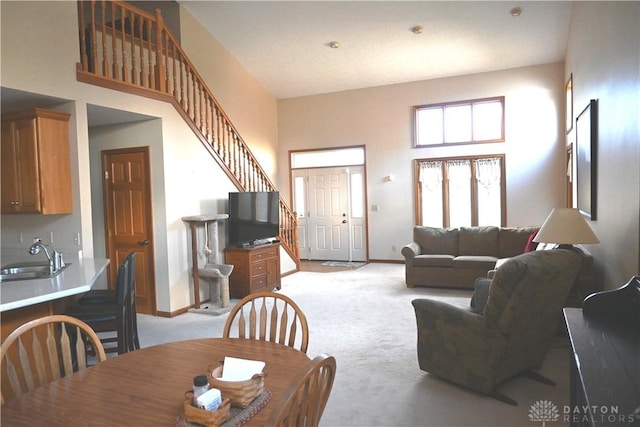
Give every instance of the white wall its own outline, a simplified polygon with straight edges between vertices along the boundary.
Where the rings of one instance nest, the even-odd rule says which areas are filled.
[[[366,148],[368,203],[378,205],[379,211],[373,212],[369,207],[369,255],[371,259],[401,260],[400,248],[411,240],[415,219],[413,159],[432,157],[505,153],[507,177],[507,222],[509,226],[541,225],[553,207],[565,205],[564,177],[566,170],[564,160],[563,115],[564,83],[563,64],[557,63],[539,66],[349,91],[283,100],[279,101],[279,134],[280,148],[278,162],[287,166],[289,150],[356,145],[364,144]],[[500,143],[431,148],[412,148],[413,106],[505,95],[506,143]],[[288,183],[288,171],[280,167],[279,182]],[[290,189],[284,185],[279,189],[288,198]],[[382,179],[390,174],[397,176],[393,182]],[[399,249],[392,253],[392,244]]]
[[[281,184],[276,181],[278,165],[276,157],[278,132],[277,125],[277,100],[261,86],[219,42],[208,33],[204,27],[181,6],[181,45],[200,74],[204,79],[218,101],[269,177],[278,188]]]
[[[182,309],[194,303],[191,286],[188,230],[181,217],[206,213],[225,213],[227,192],[235,190],[228,178],[208,155],[191,130],[170,104],[77,82],[75,78],[75,71],[78,60],[77,17],[77,2],[1,2],[1,74],[3,87],[71,100],[55,108],[72,113],[70,125],[74,211],[72,215],[43,216],[39,215],[1,215],[2,248],[28,248],[27,238],[55,230],[54,246],[67,250],[83,250],[85,256],[93,256],[95,237],[98,249],[105,236],[101,227],[101,196],[91,184],[100,168],[95,162],[96,154],[102,149],[146,145],[151,145],[155,235],[155,252],[157,303],[158,310],[167,313]],[[88,104],[157,117],[159,119],[147,124],[124,125],[88,132],[87,109]],[[17,230],[23,231],[26,240],[22,245],[16,242]],[[73,246],[73,235],[81,233],[81,247]]]
[[[607,288],[616,288],[627,282],[631,277],[640,273],[640,56],[640,2],[575,2],[572,9],[570,35],[566,60],[565,79],[573,72],[574,104],[574,116],[578,115],[587,105],[590,99],[598,99],[599,119],[597,166],[597,220],[590,223],[602,243],[590,247],[600,273],[603,285]]]
[[[52,23],[76,22],[76,2],[61,2],[56,4],[45,2],[0,2],[1,14],[1,32],[0,41],[2,86],[72,100],[68,95],[77,84],[75,80],[75,64],[78,60],[78,49],[68,49],[70,40],[77,40],[77,27],[72,25],[48,25]],[[82,247],[73,243],[74,234],[86,231],[85,225],[90,223],[90,211],[78,209],[87,199],[81,183],[88,175],[87,162],[83,160],[88,153],[86,137],[74,130],[86,124],[86,114],[72,101],[53,108],[71,114],[70,125],[70,142],[71,170],[73,181],[72,195],[74,210],[73,214],[48,216],[34,215],[2,215],[2,238],[1,243],[3,248],[27,248],[34,236],[46,238],[53,232],[55,246],[70,254],[82,250],[87,257],[92,255],[92,240],[90,236],[84,239]],[[23,232],[24,242],[19,244],[16,236],[17,232]]]

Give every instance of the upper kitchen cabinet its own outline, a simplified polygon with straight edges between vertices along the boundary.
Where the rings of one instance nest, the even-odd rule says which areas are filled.
[[[69,114],[37,108],[28,111],[17,113],[9,113],[2,115],[1,154],[1,213],[6,214],[69,214],[73,212],[69,146]]]

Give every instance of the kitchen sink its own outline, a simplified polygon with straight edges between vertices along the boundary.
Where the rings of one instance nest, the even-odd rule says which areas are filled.
[[[69,264],[52,274],[50,272],[50,268],[48,263],[26,262],[24,263],[16,263],[3,266],[0,270],[0,282],[20,280],[39,279],[51,278],[56,276],[66,268]]]

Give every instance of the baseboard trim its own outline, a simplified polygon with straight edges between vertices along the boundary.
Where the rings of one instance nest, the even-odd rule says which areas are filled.
[[[188,312],[190,309],[195,308],[195,304],[193,304],[186,307],[184,307],[180,309],[169,312],[163,311],[157,311],[156,316],[159,317],[171,318]],[[209,302],[209,300],[204,300],[206,301],[201,301],[201,305],[207,302]]]

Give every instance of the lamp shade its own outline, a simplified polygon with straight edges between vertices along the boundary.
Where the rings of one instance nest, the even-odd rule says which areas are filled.
[[[533,240],[534,242],[543,243],[572,244],[593,244],[600,242],[578,209],[572,208],[554,208]]]

